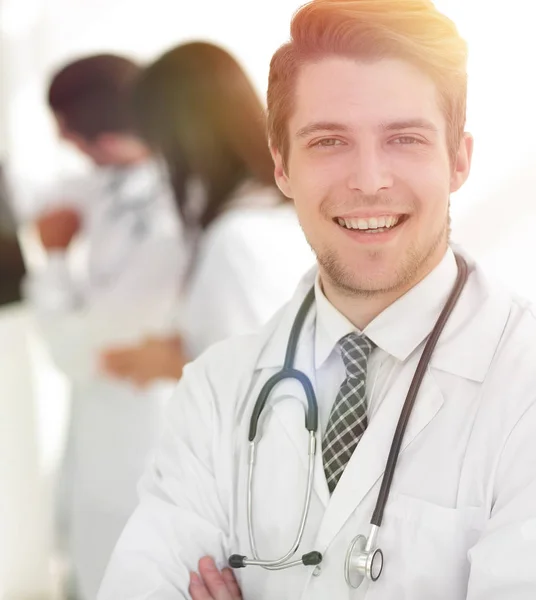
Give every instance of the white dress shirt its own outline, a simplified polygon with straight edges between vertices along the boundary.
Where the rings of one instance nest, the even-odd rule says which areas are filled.
[[[367,402],[369,419],[374,414],[401,367],[411,354],[419,348],[431,332],[452,290],[457,274],[457,267],[453,251],[449,248],[439,265],[417,285],[382,312],[362,332],[376,345],[368,361],[367,376]],[[315,340],[314,345],[318,403],[319,407],[319,425],[323,433],[326,429],[332,407],[346,374],[338,342],[349,333],[359,330],[331,304],[323,292],[319,275],[315,280],[316,317]]]

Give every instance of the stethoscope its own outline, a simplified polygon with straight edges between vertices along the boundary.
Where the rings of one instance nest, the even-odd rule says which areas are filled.
[[[249,432],[249,451],[247,493],[247,518],[249,539],[253,558],[235,554],[229,557],[229,565],[234,569],[249,566],[257,566],[270,570],[280,570],[300,565],[311,566],[320,565],[323,555],[317,551],[308,552],[295,560],[291,560],[300,547],[308,517],[313,486],[316,449],[316,437],[318,426],[318,405],[311,381],[304,373],[294,368],[297,345],[306,318],[314,302],[314,288],[312,288],[301,305],[291,329],[283,368],[266,382],[260,392],[251,417]],[[258,554],[253,523],[253,499],[252,495],[258,424],[260,417],[275,386],[287,379],[295,379],[302,385],[307,401],[306,428],[309,433],[307,483],[301,518],[295,540],[288,552],[279,559],[271,560],[261,559]],[[377,581],[383,572],[384,556],[382,550],[376,544],[379,529],[381,525],[405,431],[419,390],[434,350],[445,325],[452,313],[468,278],[468,267],[464,258],[455,254],[458,272],[454,287],[427,341],[406,397],[392,442],[376,505],[371,521],[371,529],[368,537],[361,535],[356,536],[351,543],[345,559],[345,580],[351,588],[358,588],[364,580]]]
[[[114,240],[118,240],[116,225],[126,218],[128,225],[127,244],[123,243],[120,250],[115,252],[108,252],[105,265],[98,261],[90,266],[90,281],[93,288],[108,287],[132,259],[132,246],[143,242],[149,232],[151,219],[151,212],[158,198],[162,196],[162,190],[166,180],[158,171],[143,186],[139,186],[134,195],[130,194],[126,198],[123,188],[130,177],[129,168],[114,167],[110,180],[107,184],[103,195],[107,200],[107,204],[104,223],[101,227],[101,236]],[[112,228],[109,233],[102,229],[107,227]]]
[[[122,188],[129,177],[128,171],[118,169],[108,186],[107,192],[112,201],[108,213],[108,218],[113,222],[117,222],[126,215],[130,216],[133,222],[132,229],[132,236],[137,239],[142,239],[147,232],[148,224],[148,213],[155,201],[161,194],[164,178],[158,178],[146,185],[144,189],[138,190],[136,196],[127,199],[123,198]]]

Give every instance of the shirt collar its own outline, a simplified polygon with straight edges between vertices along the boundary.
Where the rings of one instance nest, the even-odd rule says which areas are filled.
[[[405,361],[408,357],[424,340],[431,332],[450,294],[457,276],[457,266],[453,251],[449,248],[439,265],[419,283],[381,313],[362,332],[379,348],[401,361]],[[315,338],[315,368],[320,368],[328,358],[341,338],[358,329],[331,304],[323,293],[318,274],[315,283],[315,292],[317,312]]]
[[[513,301],[512,296],[505,288],[490,281],[470,256],[460,248],[456,246],[456,252],[464,257],[469,267],[469,278],[458,303],[447,323],[432,357],[431,364],[433,368],[478,382],[484,381],[509,321]],[[258,340],[261,346],[257,360],[256,369],[282,369],[288,342],[289,333],[304,298],[314,284],[317,271],[316,266],[305,275],[289,304],[282,308],[264,328]],[[300,338],[312,342],[314,351],[317,309],[316,303],[307,318]],[[423,338],[429,334],[440,310],[438,305],[435,317],[429,320]],[[376,343],[381,342],[379,336],[374,335],[372,324],[366,331]],[[310,353],[310,369],[315,370],[314,352]],[[436,300],[439,306],[443,304],[446,299],[447,292],[445,290],[443,301]]]

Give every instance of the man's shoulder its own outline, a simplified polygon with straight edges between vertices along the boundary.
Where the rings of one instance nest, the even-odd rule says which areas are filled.
[[[482,386],[488,396],[497,396],[502,405],[505,400],[505,392],[507,392],[509,410],[514,412],[518,410],[522,412],[529,406],[536,403],[536,305],[529,299],[523,297],[502,284],[489,278],[481,271],[477,270],[477,275],[487,288],[488,298],[500,298],[501,302],[489,304],[504,307],[504,318],[494,324],[500,328],[499,336],[487,338],[485,334],[479,342],[481,348],[475,346],[476,352],[491,353],[491,361]],[[483,346],[490,340],[495,340],[490,349]],[[486,312],[486,303],[482,303],[481,311]]]
[[[235,374],[247,368],[247,358],[253,358],[252,355],[260,351],[267,327],[263,326],[261,329],[251,333],[231,336],[210,346],[196,361],[201,368],[214,372],[214,367],[221,367],[222,373],[228,374],[233,373]]]
[[[302,278],[295,290],[293,297],[281,306],[269,320],[257,330],[248,334],[236,335],[216,343],[211,346],[188,366],[188,370],[209,379],[219,386],[223,383],[226,387],[240,385],[244,380],[248,386],[255,371],[261,369],[259,365],[265,352],[274,351],[274,347],[281,352],[281,365],[283,361],[285,349],[282,345],[287,338],[296,314],[303,300],[311,288],[316,275],[316,268],[311,268]]]
[[[487,289],[487,294],[491,297],[501,297],[508,307],[508,313],[503,333],[500,340],[500,346],[505,346],[512,347],[523,339],[523,347],[532,348],[536,353],[536,303],[532,300],[521,295],[493,277],[487,272],[477,267],[476,274],[479,279],[479,284]]]
[[[510,293],[510,308],[505,328],[498,349],[508,353],[512,360],[514,360],[519,368],[526,368],[528,372],[536,378],[536,305],[530,300],[522,297],[514,293]]]
[[[288,308],[288,302],[264,325],[256,331],[246,334],[237,335],[227,338],[212,345],[206,350],[188,366],[188,370],[202,376],[218,387],[223,383],[227,387],[232,386],[237,387],[244,377],[251,379],[253,372],[256,368],[257,360],[266,344],[281,321],[282,315]]]

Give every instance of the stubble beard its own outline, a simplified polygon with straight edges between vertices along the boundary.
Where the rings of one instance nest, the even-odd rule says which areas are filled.
[[[429,269],[428,265],[439,247],[443,244],[447,247],[450,237],[450,216],[442,228],[425,248],[420,248],[413,244],[407,249],[403,258],[396,266],[392,275],[385,278],[383,282],[375,282],[373,276],[363,280],[352,266],[343,262],[336,251],[331,248],[318,249],[312,246],[324,276],[328,278],[331,285],[341,294],[352,297],[372,297],[410,288],[424,277]],[[381,260],[382,250],[369,250],[368,261]]]

